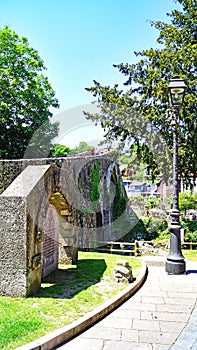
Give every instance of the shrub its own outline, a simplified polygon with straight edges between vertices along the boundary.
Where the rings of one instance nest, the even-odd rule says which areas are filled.
[[[184,241],[186,242],[190,242],[197,243],[197,230],[193,232],[189,232],[185,234]]]
[[[141,217],[141,218],[136,224],[129,232],[128,234],[124,236],[123,240],[128,241],[132,240],[133,238],[137,239],[137,236],[140,235],[145,240],[153,240],[159,237],[164,232],[166,236],[169,232],[168,225],[166,220],[153,217],[149,216],[150,217]]]
[[[184,241],[187,242],[197,242],[197,220],[194,220],[190,221],[190,220],[186,218],[182,218],[181,220],[181,224],[185,231]]]

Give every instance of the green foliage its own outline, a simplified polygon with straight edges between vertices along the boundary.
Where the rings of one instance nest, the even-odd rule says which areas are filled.
[[[156,241],[160,241],[158,242],[163,241],[165,241],[167,243],[169,242],[170,236],[170,229],[169,227],[167,228],[166,229],[162,231],[162,230],[159,231],[159,235],[158,236],[155,240]]]
[[[190,193],[184,193],[184,192],[179,194],[179,208],[181,212],[185,212],[190,209],[197,209],[197,199],[195,195]]]
[[[52,115],[50,111],[50,107],[59,107],[57,99],[55,97],[55,93],[48,80],[42,73],[46,68],[37,51],[30,47],[26,37],[19,38],[18,34],[7,27],[0,29],[0,45],[1,49],[0,62],[0,158],[9,158],[38,157],[47,156],[51,147],[51,142],[58,132],[58,124],[49,122]],[[23,155],[28,145],[28,154]]]
[[[191,220],[191,221],[187,219],[183,218],[182,221],[183,224],[185,229],[188,231],[189,231],[193,232],[197,230],[197,220]]]
[[[128,156],[124,155],[121,155],[119,158],[120,163],[123,164],[128,164],[132,163],[132,158]]]
[[[78,146],[74,148],[72,153],[76,154],[90,151],[93,147],[89,145],[85,142],[84,141],[80,141]]]
[[[161,198],[154,197],[152,196],[147,196],[145,202],[146,202],[146,206],[150,209],[156,208],[160,208],[159,207],[161,203]]]
[[[197,243],[197,230],[193,232],[189,232],[185,234],[184,239],[185,242],[190,242]]]
[[[195,220],[190,220],[186,218],[182,218],[181,220],[181,224],[185,231],[184,240],[186,242],[193,242],[193,243],[197,242],[197,221]]]
[[[120,241],[127,242],[129,242],[135,239],[138,239],[138,234],[140,234],[140,236],[144,237],[146,232],[146,228],[142,219],[140,219],[136,224],[127,234],[122,237]]]
[[[49,157],[67,157],[71,152],[72,154],[72,149],[71,149],[68,147],[64,145],[58,144],[54,144],[51,149],[49,155]]]
[[[157,239],[164,231],[164,236],[165,236],[169,233],[168,229],[168,225],[166,221],[166,220],[149,216],[149,217],[145,216],[143,217],[141,217],[141,218],[133,228],[124,236],[123,241],[129,241],[133,239],[138,239],[139,236],[148,241]]]
[[[137,157],[137,150],[136,148],[132,150],[129,155],[124,154],[120,155],[119,160],[121,164],[139,164],[139,159]]]
[[[128,178],[129,179],[133,179],[137,181],[143,181],[144,175],[144,166],[143,162],[141,162],[137,155],[137,149],[133,149],[128,156],[128,154],[122,154],[119,158],[119,160],[120,164],[124,166],[126,163],[127,165],[127,166],[124,173]]]
[[[143,181],[143,170],[142,169],[138,169],[136,172],[135,179],[137,181]]]
[[[114,221],[120,217],[122,215],[126,208],[127,202],[126,198],[123,195],[121,190],[121,186],[120,177],[119,177],[117,182],[116,189],[116,193],[113,201],[111,211],[112,209],[112,221]]]
[[[166,220],[149,216],[150,217],[143,217],[142,219],[146,230],[143,237],[146,240],[152,240],[158,238],[161,233],[167,229],[168,225],[166,221]]]
[[[97,162],[97,165],[91,169],[92,177],[90,191],[90,201],[93,202],[98,201],[100,197],[100,162]]]
[[[131,202],[132,207],[137,207],[144,208],[144,207],[146,204],[146,199],[147,201],[146,197],[142,196],[135,196],[137,197],[132,197]]]
[[[190,220],[186,218],[182,218],[181,220],[181,224],[185,231],[184,241],[187,242],[197,242],[197,220]]]
[[[168,86],[169,81],[173,76],[178,75],[185,80],[187,87],[184,106],[180,111],[178,127],[179,151],[179,175],[187,186],[195,179],[197,172],[197,129],[196,114],[197,96],[196,92],[197,80],[197,40],[196,17],[196,0],[178,0],[177,2],[182,5],[182,10],[175,10],[168,14],[171,23],[165,23],[158,20],[150,24],[160,32],[157,41],[161,45],[157,49],[152,48],[135,53],[139,60],[135,64],[121,63],[115,66],[126,78],[125,84],[129,90],[121,89],[116,83],[113,87],[103,86],[98,82],[94,80],[94,86],[86,89],[97,97],[103,112],[99,114],[87,114],[87,118],[101,120],[103,126],[107,132],[106,136],[110,139],[121,139],[124,143],[125,139],[130,145],[137,145],[138,156],[152,169],[152,178],[156,177],[160,171],[165,179],[169,179],[173,138],[172,111],[169,107]],[[168,149],[164,148],[167,144]]]
[[[145,208],[148,209],[153,209],[153,208],[165,210],[169,210],[172,200],[172,198],[168,197],[163,199],[152,196],[138,196],[136,197],[132,197],[131,202],[133,207],[139,207],[143,209]]]

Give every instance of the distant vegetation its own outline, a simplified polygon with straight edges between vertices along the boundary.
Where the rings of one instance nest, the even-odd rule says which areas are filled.
[[[80,141],[78,146],[74,148],[72,153],[76,154],[85,152],[89,151],[93,148],[95,147],[89,145],[85,142],[84,141]]]
[[[70,154],[72,153],[72,149],[71,149],[68,147],[64,145],[58,144],[54,144],[50,151],[49,156],[50,157],[66,157]]]
[[[131,206],[134,211],[137,211],[137,208],[141,209],[143,213],[136,225],[121,239],[124,241],[131,241],[139,237],[145,240],[158,240],[169,239],[169,235],[170,231],[169,228],[170,218],[168,214],[170,209],[172,205],[172,197],[164,198],[146,197],[140,196],[131,198]],[[180,221],[185,234],[184,239],[185,242],[197,242],[197,220],[193,220],[188,213],[190,209],[197,210],[197,195],[190,193],[179,193],[179,200],[181,217]]]
[[[82,153],[91,151],[94,147],[90,145],[83,141],[80,141],[78,145],[74,148],[72,149],[67,146],[59,144],[54,144],[51,148],[49,155],[49,157],[66,157],[70,155]]]

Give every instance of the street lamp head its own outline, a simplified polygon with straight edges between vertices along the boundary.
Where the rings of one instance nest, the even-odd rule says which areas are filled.
[[[178,76],[174,76],[170,81],[168,87],[170,96],[170,100],[171,104],[174,108],[180,108],[182,104],[183,104],[186,87],[186,85],[183,79],[182,79]]]

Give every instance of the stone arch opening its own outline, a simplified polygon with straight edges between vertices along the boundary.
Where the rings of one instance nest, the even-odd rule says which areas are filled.
[[[99,228],[103,226],[103,220],[101,211],[99,212],[97,212],[96,215],[96,227]]]
[[[55,208],[58,219],[58,262],[60,263],[73,264],[77,264],[78,254],[78,214],[77,209],[73,208],[68,202],[62,192],[59,191],[52,194],[49,199],[50,206],[52,206]]]

